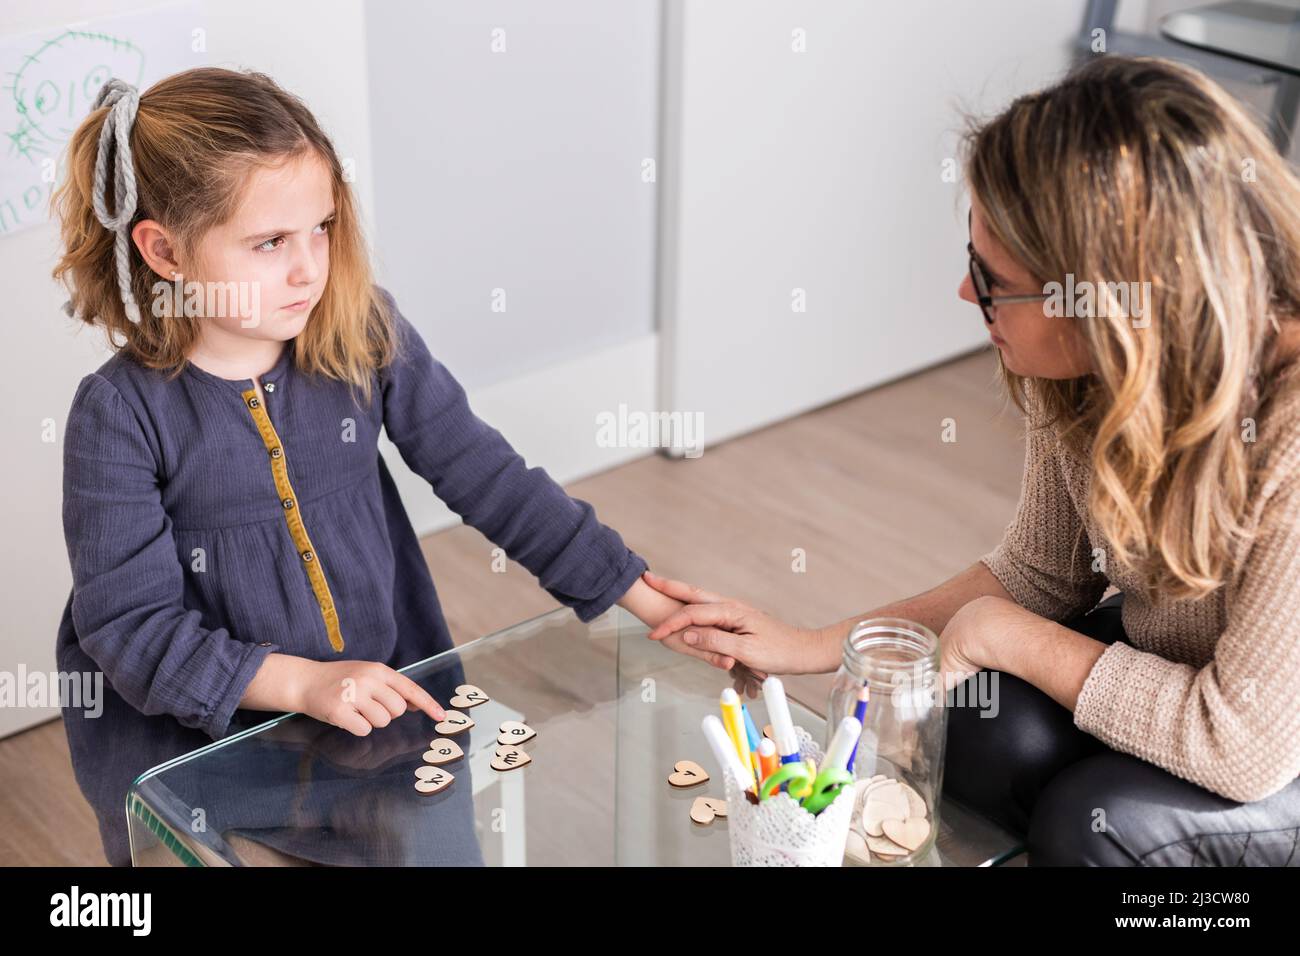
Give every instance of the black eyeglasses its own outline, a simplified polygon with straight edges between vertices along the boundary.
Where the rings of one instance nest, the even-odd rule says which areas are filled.
[[[969,259],[969,270],[976,295],[987,323],[991,325],[994,320],[992,309],[999,305],[1043,301],[1050,297],[1050,293],[997,296],[990,295],[990,285],[985,270],[974,249],[973,244],[968,238],[967,248]],[[971,213],[968,212],[968,236],[970,231]]]

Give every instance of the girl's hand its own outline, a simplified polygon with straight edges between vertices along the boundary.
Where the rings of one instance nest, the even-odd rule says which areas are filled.
[[[632,613],[652,629],[682,607],[682,603],[649,586],[645,580],[638,578],[617,603]],[[683,643],[680,636],[667,638],[663,643],[672,650],[701,659],[718,669],[731,670],[735,665],[735,661],[723,655],[692,648]]]
[[[681,582],[662,578],[647,571],[644,577],[648,584],[665,594],[686,603],[685,607],[671,615],[649,634],[650,639],[661,640],[677,635],[688,646],[718,653],[734,658],[739,665],[745,665],[756,680],[761,681],[770,673],[797,674],[813,671],[813,633],[790,625],[741,603]],[[743,675],[747,684],[753,682],[748,675]]]
[[[342,728],[358,736],[366,736],[375,728],[382,728],[411,709],[421,710],[437,722],[445,719],[445,712],[436,700],[414,681],[385,665],[377,662],[353,661],[318,662],[304,659],[298,677],[295,695],[295,709],[316,719]]]

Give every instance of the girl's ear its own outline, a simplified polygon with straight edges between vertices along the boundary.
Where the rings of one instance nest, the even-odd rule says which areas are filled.
[[[155,220],[145,219],[136,224],[131,231],[132,239],[144,262],[156,273],[169,281],[181,270],[174,253],[171,240],[165,228]]]

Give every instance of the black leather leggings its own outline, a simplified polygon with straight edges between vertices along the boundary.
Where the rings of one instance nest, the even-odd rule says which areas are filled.
[[[973,705],[950,707],[943,791],[1025,839],[1030,866],[1300,865],[1300,778],[1263,800],[1245,805],[1226,799],[1133,756],[1117,752],[1073,725],[1073,714],[1032,685],[1010,674],[997,672],[996,716],[981,718],[975,692],[966,693]],[[1123,595],[1115,595],[1086,615],[1062,624],[1108,644],[1125,639],[1120,613]],[[982,672],[970,680],[990,680],[993,672]]]

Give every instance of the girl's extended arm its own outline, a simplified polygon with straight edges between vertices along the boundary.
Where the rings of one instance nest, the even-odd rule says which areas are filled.
[[[401,313],[390,295],[381,290],[394,314],[401,356],[381,373],[385,429],[410,468],[428,481],[440,499],[540,580],[542,587],[587,623],[618,602],[653,627],[678,608],[677,602],[655,593],[640,580],[647,563],[627,547],[617,532],[599,522],[591,505],[566,493],[541,467],[530,467],[498,431],[473,414],[462,386],[430,352],[417,331]],[[672,646],[717,665],[732,666],[723,655],[689,649],[676,640]]]

